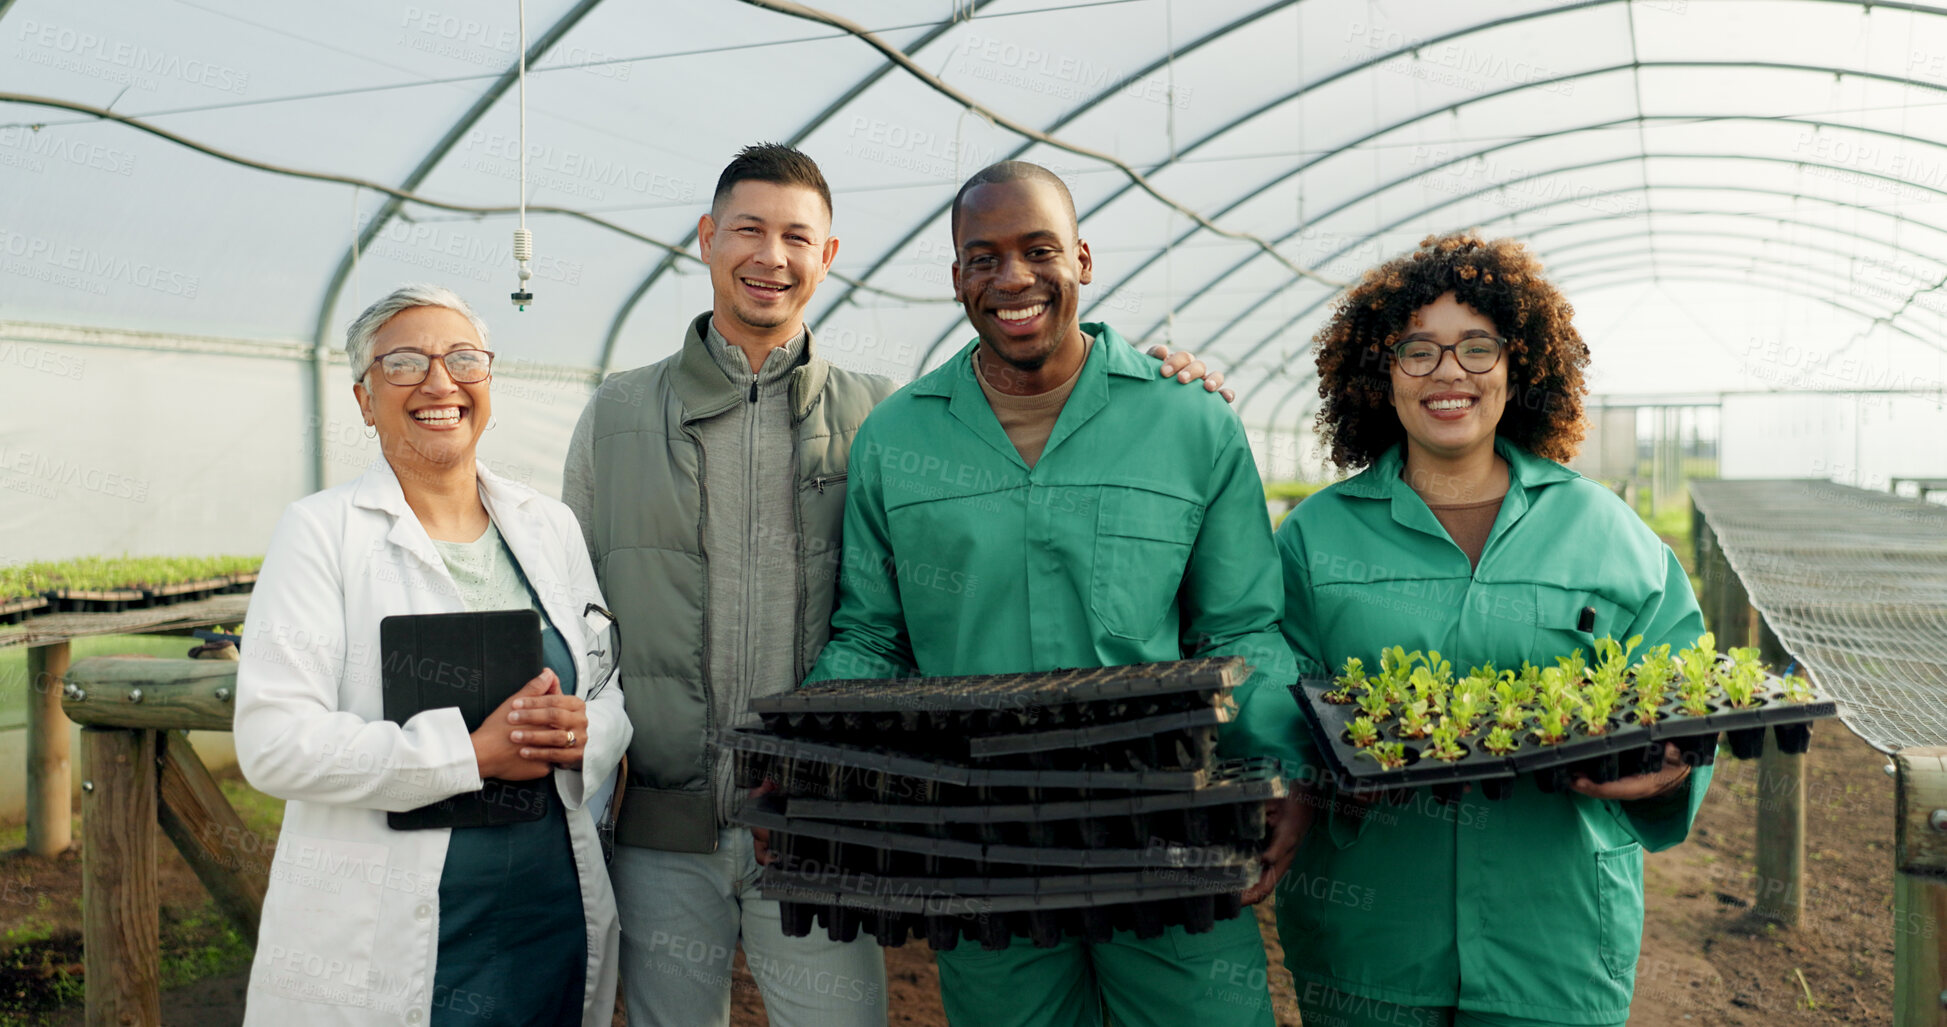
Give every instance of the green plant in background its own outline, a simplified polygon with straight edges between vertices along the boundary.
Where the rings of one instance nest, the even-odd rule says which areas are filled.
[[[1353,720],[1347,728],[1348,736],[1354,746],[1365,747],[1376,743],[1380,737],[1376,722],[1369,716],[1360,716]]]
[[[1721,685],[1729,705],[1735,708],[1747,708],[1760,704],[1763,700],[1757,695],[1764,685],[1764,667],[1759,658],[1759,650],[1750,646],[1730,649],[1731,665],[1721,671]]]
[[[1569,656],[1557,657],[1557,668],[1563,672],[1567,679],[1573,682],[1578,682],[1586,678],[1588,667],[1583,649],[1577,648]]]
[[[1360,754],[1375,760],[1383,770],[1396,770],[1406,767],[1406,752],[1402,742],[1379,742],[1360,750]]]
[[[1462,733],[1461,727],[1448,718],[1443,718],[1429,730],[1429,744],[1423,753],[1427,757],[1444,761],[1451,761],[1463,758],[1467,753],[1459,744],[1459,738]]]
[[[1355,690],[1367,688],[1368,682],[1362,660],[1357,657],[1349,657],[1346,661],[1343,672],[1336,680],[1337,687],[1323,696],[1326,701],[1342,705],[1355,702]]]
[[[1519,743],[1515,737],[1513,730],[1508,727],[1496,725],[1482,742],[1484,748],[1498,755],[1506,755],[1519,747]]]
[[[0,567],[0,602],[66,589],[76,591],[115,591],[165,587],[194,582],[218,580],[258,572],[262,557],[232,556],[123,557],[94,556]]]

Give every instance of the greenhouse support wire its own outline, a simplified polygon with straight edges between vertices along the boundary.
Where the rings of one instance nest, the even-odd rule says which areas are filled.
[[[406,190],[355,176],[293,168],[245,157],[184,136],[136,118],[75,101],[0,90],[0,101],[49,107],[91,115],[100,119],[118,122],[211,157],[251,169],[303,179],[371,189],[399,199],[430,208],[468,214],[495,215],[515,213],[516,207],[471,205],[431,198]],[[547,205],[529,205],[528,211],[572,217],[668,252],[675,257],[702,266],[702,259],[682,248],[578,209]],[[950,296],[918,296],[876,286],[834,270],[826,276],[857,289],[898,302],[916,305],[941,305],[958,303]]]
[[[899,49],[862,26],[840,16],[788,0],[740,0],[749,5],[841,29],[873,47],[893,63],[960,106],[980,114],[993,123],[1016,134],[1054,148],[1110,165],[1158,202],[1186,216],[1211,233],[1226,238],[1250,243],[1296,276],[1312,280],[1336,290],[1346,288],[1350,283],[1325,276],[1288,258],[1262,237],[1247,232],[1220,227],[1196,210],[1163,193],[1136,168],[1112,154],[1063,140],[998,113],[922,68]]]

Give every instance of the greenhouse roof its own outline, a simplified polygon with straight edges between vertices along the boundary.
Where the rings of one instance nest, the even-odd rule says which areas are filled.
[[[588,371],[636,366],[673,352],[685,317],[710,306],[693,232],[720,169],[741,145],[769,138],[797,143],[820,162],[835,191],[838,262],[807,313],[835,362],[902,378],[941,361],[970,333],[950,295],[947,205],[959,182],[989,162],[1019,157],[1055,168],[1073,188],[1098,271],[1084,317],[1194,350],[1233,377],[1247,422],[1299,425],[1315,400],[1306,346],[1342,284],[1429,234],[1471,226],[1528,240],[1577,304],[1597,361],[1598,394],[1927,386],[1947,376],[1947,15],[1947,7],[1857,0],[1513,0],[1489,5],[1432,0],[948,0],[824,0],[820,10],[778,0],[643,3],[531,0],[525,6],[528,223],[535,237],[534,305],[509,310],[521,164],[519,6],[189,2],[0,0],[0,207],[0,318],[115,333],[162,348],[259,346],[284,356],[341,343],[358,308],[406,279],[450,283],[484,312],[510,361]]]

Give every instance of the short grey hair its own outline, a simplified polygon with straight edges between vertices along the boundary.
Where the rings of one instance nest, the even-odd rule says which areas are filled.
[[[479,336],[482,349],[491,350],[487,325],[464,300],[448,288],[430,284],[414,283],[401,286],[368,307],[351,323],[347,331],[346,354],[355,383],[363,383],[372,360],[372,351],[376,334],[391,318],[408,309],[420,307],[439,307],[451,310],[465,317]]]

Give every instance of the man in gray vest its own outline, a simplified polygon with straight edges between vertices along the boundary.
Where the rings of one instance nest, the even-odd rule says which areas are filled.
[[[657,363],[609,377],[576,424],[565,467],[563,497],[580,523],[604,592],[619,622],[621,684],[634,728],[611,869],[622,935],[621,972],[631,1026],[707,1027],[729,1023],[733,955],[740,941],[773,1025],[884,1024],[888,1016],[883,953],[868,937],[849,943],[782,934],[778,904],[758,898],[753,835],[726,825],[736,797],[728,758],[708,741],[719,727],[753,722],[747,700],[793,688],[803,679],[827,640],[835,595],[849,447],[866,414],[898,383],[836,368],[817,355],[801,315],[837,253],[829,188],[813,160],[789,146],[762,144],[745,148],[723,172],[698,230],[699,254],[710,269],[714,307],[690,321],[681,351]],[[1162,368],[1185,382],[1204,377],[1201,362],[1178,352]]]

